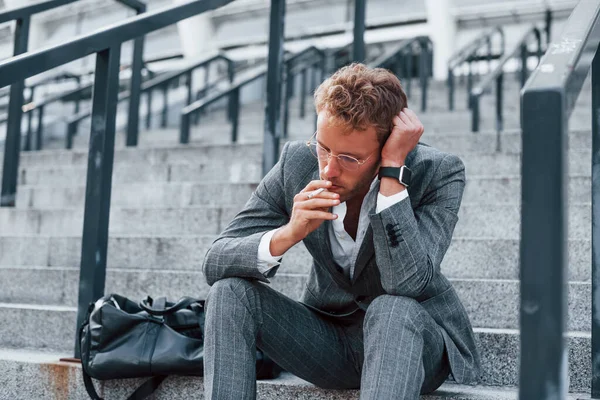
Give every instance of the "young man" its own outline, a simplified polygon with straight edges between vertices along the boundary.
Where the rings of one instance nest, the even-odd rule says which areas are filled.
[[[407,100],[397,77],[388,71],[355,64],[342,68],[320,85],[314,96],[318,117],[317,130],[308,142],[291,142],[285,145],[279,163],[268,173],[246,205],[214,243],[206,255],[203,270],[211,289],[206,304],[205,349],[205,399],[255,399],[255,351],[256,345],[284,369],[322,388],[360,388],[361,399],[417,399],[420,393],[435,391],[451,373],[456,382],[473,383],[478,379],[479,359],[469,319],[453,287],[440,271],[440,263],[450,243],[465,184],[464,166],[459,158],[418,143],[424,129],[414,112],[406,108]],[[302,240],[314,260],[300,303],[287,297],[265,284],[276,274],[282,254]]]

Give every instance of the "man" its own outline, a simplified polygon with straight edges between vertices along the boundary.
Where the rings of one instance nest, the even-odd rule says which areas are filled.
[[[317,131],[308,142],[289,142],[283,149],[279,163],[269,172],[245,206],[215,242],[206,255],[203,270],[210,288],[206,306],[205,351],[205,395],[207,399],[252,399],[256,397],[255,348],[260,348],[284,369],[322,388],[360,388],[361,399],[417,399],[420,393],[432,392],[451,374],[457,382],[474,383],[478,379],[479,360],[469,319],[453,287],[440,271],[440,263],[450,243],[465,184],[464,167],[459,158],[418,143],[424,129],[415,113],[406,108],[407,100],[398,79],[388,71],[355,64],[342,68],[320,85],[314,95],[318,116]],[[282,254],[302,240],[314,260],[300,303],[288,298],[265,284],[276,274]]]

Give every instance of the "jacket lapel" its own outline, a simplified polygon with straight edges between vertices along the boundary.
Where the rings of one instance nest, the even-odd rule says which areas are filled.
[[[353,286],[360,275],[371,259],[374,255],[373,232],[372,227],[369,225],[366,232],[357,257],[355,265],[352,281]]]

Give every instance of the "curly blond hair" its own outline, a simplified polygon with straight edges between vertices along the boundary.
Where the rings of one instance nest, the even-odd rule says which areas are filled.
[[[407,106],[407,98],[399,79],[390,71],[382,68],[372,68],[360,63],[353,63],[340,69],[318,86],[314,94],[315,105],[317,114],[326,109],[332,118],[331,123],[342,126],[348,133],[353,130],[364,131],[371,126],[375,127],[379,142],[383,144],[391,132],[393,125],[393,117]]]

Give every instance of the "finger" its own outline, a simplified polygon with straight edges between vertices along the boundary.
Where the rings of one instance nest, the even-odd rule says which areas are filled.
[[[411,129],[413,128],[413,124],[409,117],[402,111],[399,116],[402,122],[403,122],[407,129]]]
[[[339,199],[331,199],[317,198],[313,198],[313,199],[301,201],[294,204],[294,209],[310,209],[325,208],[327,209],[334,206],[339,205]]]
[[[424,129],[422,123],[414,111],[407,108],[404,109],[405,115],[409,117],[414,127],[419,129],[421,134]]]
[[[307,220],[334,220],[338,218],[337,214],[335,214],[328,212],[317,210],[303,210],[302,214],[301,212],[301,217]]]
[[[309,191],[313,191],[320,188],[326,188],[330,187],[332,183],[330,181],[324,180],[314,180],[310,182],[309,182],[307,186],[303,189],[302,189],[300,193],[304,193]]]

